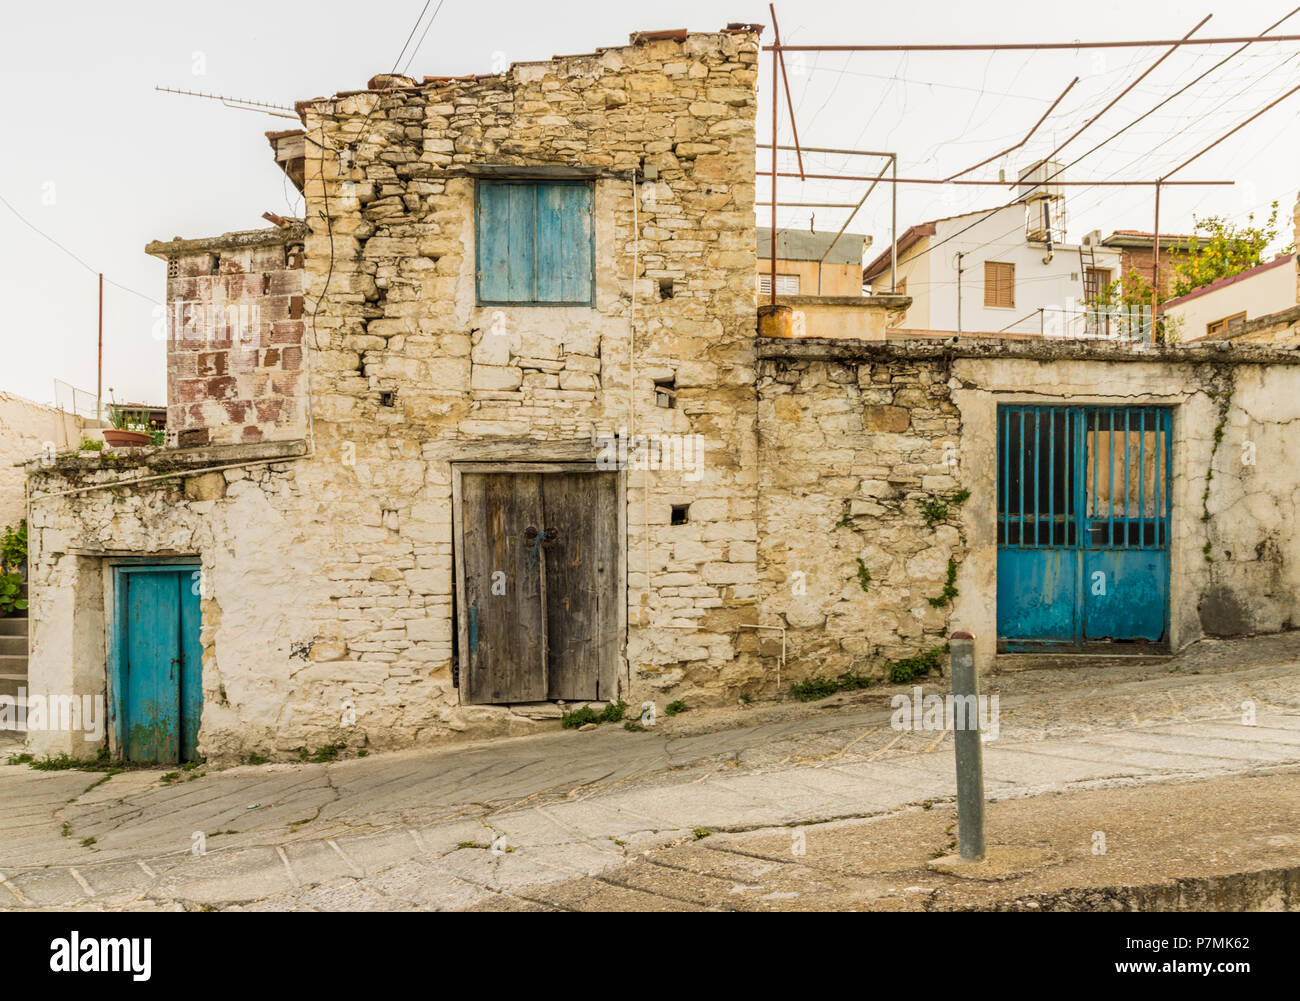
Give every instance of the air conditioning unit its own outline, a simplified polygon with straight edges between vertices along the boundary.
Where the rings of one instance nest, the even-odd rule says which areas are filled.
[[[1025,200],[1026,222],[1026,241],[1031,244],[1060,244],[1064,242],[1066,226],[1065,211],[1065,201],[1061,198],[1037,198]]]
[[[1041,161],[1022,170],[1019,175],[1019,201],[1028,201],[1046,198],[1064,198],[1064,191],[1061,182],[1062,163],[1054,161]]]
[[[1102,234],[1101,230],[1094,230],[1083,236],[1082,243],[1083,247],[1099,248],[1102,244]]]

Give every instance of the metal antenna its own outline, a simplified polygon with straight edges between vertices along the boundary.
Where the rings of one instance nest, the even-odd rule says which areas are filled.
[[[224,106],[240,110],[248,110],[283,118],[298,120],[299,116],[289,107],[264,102],[159,86],[155,86],[156,91],[196,97],[220,101]]]

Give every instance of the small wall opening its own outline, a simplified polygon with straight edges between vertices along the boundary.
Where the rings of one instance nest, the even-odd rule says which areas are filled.
[[[670,521],[670,525],[683,525],[689,523],[689,504],[675,504],[671,506]]]
[[[664,380],[655,380],[655,405],[662,408],[675,408],[676,404],[677,390],[674,377]]]

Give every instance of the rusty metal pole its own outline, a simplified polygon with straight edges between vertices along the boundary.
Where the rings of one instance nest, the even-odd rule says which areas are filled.
[[[1159,225],[1160,201],[1160,183],[1158,179],[1155,188],[1154,218],[1153,229],[1153,258],[1152,283],[1153,287],[1151,299],[1150,342],[1154,343],[1156,339],[1156,323],[1158,307],[1160,275],[1159,252],[1159,242],[1160,238]]]
[[[769,4],[773,28],[773,40],[776,47],[775,53],[779,66],[784,87],[788,111],[791,121],[791,126],[798,167],[802,179],[804,168],[797,130],[797,122],[783,54],[781,47],[781,39],[774,4]]]
[[[97,377],[96,417],[97,425],[102,421],[102,382],[103,354],[103,274],[99,273],[98,278],[99,303],[98,308],[98,354]]]
[[[892,167],[891,176],[894,181],[891,208],[891,293],[896,293],[897,287],[897,195],[898,188],[897,181],[897,153],[891,155],[891,163]]]
[[[982,765],[982,750],[978,704],[978,685],[974,654],[974,637],[970,632],[953,632],[950,642],[953,700],[963,700],[966,706],[962,727],[954,724],[958,809],[959,844],[960,858],[969,861],[982,861],[986,853],[984,818],[984,787]]]
[[[774,51],[772,57],[772,170],[771,187],[772,193],[770,247],[770,304],[775,308],[777,291],[776,286],[777,225],[778,145],[778,122],[779,102],[778,87],[779,53]]]

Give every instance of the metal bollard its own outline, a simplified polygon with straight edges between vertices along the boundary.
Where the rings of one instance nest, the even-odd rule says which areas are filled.
[[[979,729],[978,684],[974,656],[974,638],[971,633],[958,631],[952,634],[950,642],[953,698],[965,703],[969,710],[964,715],[964,726],[954,726],[959,824],[959,846],[961,859],[978,862],[985,858],[984,799],[981,734]]]

